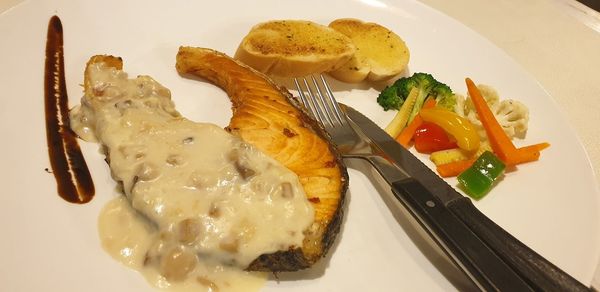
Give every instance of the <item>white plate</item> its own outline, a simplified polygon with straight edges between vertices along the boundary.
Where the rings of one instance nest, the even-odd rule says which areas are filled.
[[[502,96],[518,99],[529,106],[531,115],[527,144],[548,141],[553,145],[544,151],[539,162],[521,166],[518,171],[509,174],[477,207],[514,235],[585,284],[590,284],[599,255],[599,193],[585,152],[553,101],[537,83],[501,51],[459,23],[414,1],[381,2],[377,1],[266,1],[262,2],[198,1],[110,1],[27,1],[0,15],[0,56],[1,72],[0,127],[2,136],[0,173],[3,189],[0,199],[0,258],[0,280],[4,291],[145,291],[151,288],[140,276],[112,260],[100,247],[96,227],[99,210],[110,199],[119,195],[96,144],[81,143],[97,189],[96,199],[85,205],[70,205],[56,195],[54,177],[43,170],[49,166],[46,149],[43,104],[43,63],[47,22],[53,14],[59,14],[64,24],[67,80],[72,105],[77,104],[81,93],[82,71],[89,56],[100,53],[123,56],[126,70],[132,74],[148,74],[171,89],[178,109],[191,119],[226,125],[230,116],[228,99],[221,90],[209,84],[181,78],[173,68],[178,45],[204,46],[232,54],[240,41],[254,23],[271,19],[309,19],[325,24],[338,17],[354,17],[383,24],[402,36],[411,50],[410,72],[428,71],[458,92],[465,92],[464,77],[469,76],[477,82],[494,85]],[[346,220],[332,256],[312,270],[287,276],[278,283],[270,280],[265,291],[345,291],[444,290],[467,287],[463,280],[431,249],[401,214],[392,215],[368,178],[359,171],[349,170],[351,178],[350,197]],[[374,89],[353,88],[334,83],[340,100],[358,108],[382,126],[394,113],[381,111],[376,102]]]

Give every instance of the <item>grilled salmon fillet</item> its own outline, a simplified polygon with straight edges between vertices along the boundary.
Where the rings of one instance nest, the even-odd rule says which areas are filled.
[[[297,174],[308,198],[315,210],[315,221],[306,231],[302,247],[260,256],[248,266],[248,270],[267,271],[294,271],[309,267],[326,254],[339,231],[343,213],[343,203],[348,184],[348,174],[339,154],[329,140],[325,131],[312,119],[308,116],[294,97],[285,89],[277,85],[263,74],[219,52],[210,49],[189,47],[180,47],[177,57],[176,69],[181,75],[189,74],[206,79],[225,90],[231,99],[233,113],[228,129],[234,134],[263,151]]]

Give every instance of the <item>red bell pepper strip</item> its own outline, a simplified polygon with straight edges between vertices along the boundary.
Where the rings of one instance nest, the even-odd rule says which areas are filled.
[[[456,141],[452,141],[442,127],[430,122],[423,122],[420,127],[419,126],[415,132],[414,139],[415,143],[414,144],[416,150],[421,153],[429,153],[437,151],[455,148],[457,147]]]

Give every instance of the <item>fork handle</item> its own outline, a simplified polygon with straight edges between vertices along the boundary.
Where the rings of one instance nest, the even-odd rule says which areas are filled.
[[[590,289],[554,265],[521,242],[499,226],[478,210],[469,198],[464,197],[460,199],[452,201],[447,204],[448,209],[458,217],[480,238],[488,245],[504,260],[517,271],[532,283],[536,290],[547,291],[590,291]]]
[[[433,195],[419,182],[411,177],[391,183],[393,195],[417,218],[419,222],[438,244],[450,257],[483,291],[533,291],[532,287],[524,280],[502,259],[476,235],[454,214],[438,199]]]

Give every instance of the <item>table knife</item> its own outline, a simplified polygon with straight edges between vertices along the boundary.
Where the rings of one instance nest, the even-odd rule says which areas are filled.
[[[341,104],[343,109],[348,116],[353,127],[371,141],[386,158],[409,176],[419,183],[417,188],[430,193],[435,197],[434,201],[428,200],[417,202],[425,210],[432,204],[441,204],[464,223],[474,233],[536,290],[547,291],[591,291],[587,287],[531,249],[495,223],[476,208],[470,198],[466,197],[459,193],[409,151],[398,143],[374,122],[349,106]],[[419,201],[418,195],[410,198]]]

